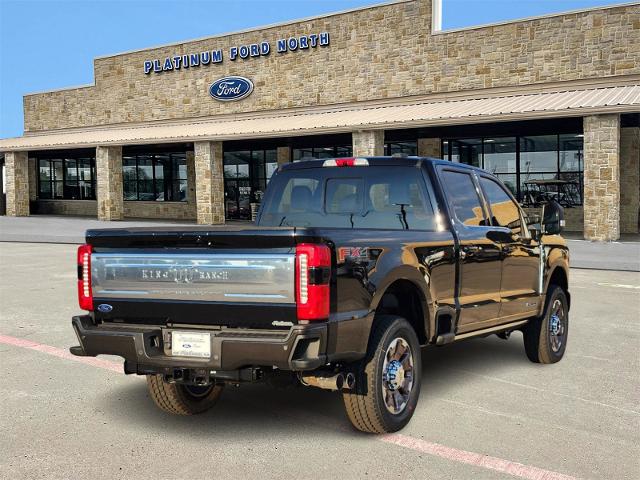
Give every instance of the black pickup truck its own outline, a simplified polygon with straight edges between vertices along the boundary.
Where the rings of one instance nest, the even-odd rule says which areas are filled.
[[[566,349],[570,300],[568,288],[569,254],[565,241],[558,235],[564,222],[562,208],[553,202],[545,206],[541,218],[529,220],[507,188],[495,177],[480,169],[445,161],[414,157],[396,158],[375,157],[299,162],[280,167],[270,182],[255,225],[223,228],[196,227],[89,230],[78,252],[78,290],[80,307],[90,313],[71,320],[80,344],[70,351],[81,356],[108,354],[124,357],[124,373],[146,375],[150,393],[157,406],[171,413],[187,415],[204,411],[215,403],[226,385],[288,377],[299,384],[341,391],[349,419],[358,430],[377,433],[397,431],[408,423],[417,405],[422,375],[421,347],[494,334],[506,339],[512,331],[522,330],[526,354],[532,362],[553,363],[561,359]]]

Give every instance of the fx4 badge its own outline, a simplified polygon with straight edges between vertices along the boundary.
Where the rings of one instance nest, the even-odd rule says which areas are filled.
[[[344,263],[347,259],[354,260],[368,260],[369,256],[367,247],[339,247],[337,254],[337,263]]]

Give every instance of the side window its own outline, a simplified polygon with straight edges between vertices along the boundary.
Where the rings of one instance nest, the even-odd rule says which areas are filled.
[[[485,177],[480,177],[480,183],[490,207],[493,225],[510,228],[514,234],[520,234],[522,230],[522,225],[520,211],[517,205],[507,193],[504,188],[495,181]]]
[[[470,226],[485,226],[484,214],[480,199],[475,188],[475,185],[470,175],[466,173],[447,170],[442,170],[442,177],[448,200],[453,210],[455,217],[464,224]]]

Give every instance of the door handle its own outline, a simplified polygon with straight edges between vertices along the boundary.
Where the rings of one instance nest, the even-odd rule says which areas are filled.
[[[474,245],[466,245],[461,248],[460,255],[462,259],[466,258],[468,256],[473,256],[474,254],[482,252],[483,250],[482,246]]]

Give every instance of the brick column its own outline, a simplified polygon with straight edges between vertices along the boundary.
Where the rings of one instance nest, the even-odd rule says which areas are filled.
[[[277,147],[277,162],[278,166],[280,166],[289,163],[291,160],[291,149],[288,147]]]
[[[640,187],[640,127],[632,127],[630,128],[622,128],[620,132],[620,223],[621,233],[639,233]]]
[[[417,145],[417,152],[419,156],[428,157],[442,158],[441,147],[441,138],[419,138]]]
[[[124,216],[123,183],[122,154],[122,147],[117,146],[113,147],[98,146],[96,150],[97,202],[98,220],[109,221],[122,220]]]
[[[223,146],[222,142],[210,142],[194,142],[195,158],[196,198],[197,220],[198,224],[225,224],[224,203],[223,157]]]
[[[384,155],[384,130],[369,130],[367,131],[357,131],[352,133],[353,155],[354,157],[363,156],[380,156]]]
[[[607,241],[618,240],[620,231],[620,116],[615,114],[584,116],[584,238],[588,240]]]
[[[6,187],[6,216],[29,216],[29,171],[28,156],[27,152],[6,152],[5,157]]]

